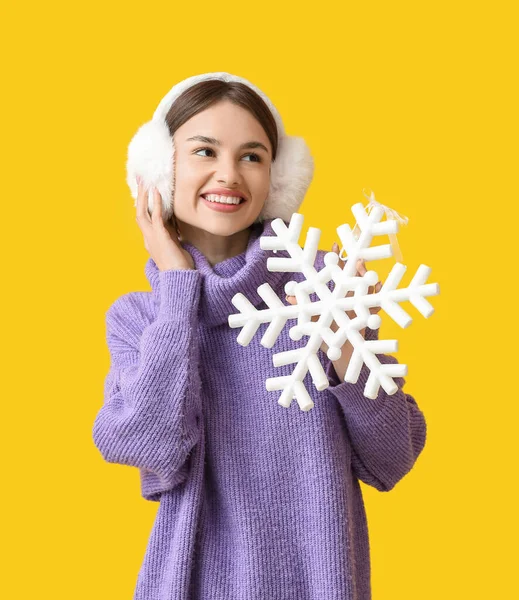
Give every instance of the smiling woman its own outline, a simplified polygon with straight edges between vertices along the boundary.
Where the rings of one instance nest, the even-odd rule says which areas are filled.
[[[128,181],[131,191],[136,175],[158,190],[151,221],[145,212],[145,187],[139,183],[138,221],[149,237],[150,256],[144,268],[152,291],[126,293],[116,300],[106,313],[106,336],[111,358],[104,388],[104,402],[95,419],[93,439],[106,461],[139,468],[142,497],[160,503],[136,586],[134,600],[206,599],[263,600],[273,598],[370,600],[370,562],[367,523],[359,480],[387,492],[410,470],[425,442],[425,422],[414,399],[400,389],[389,399],[381,387],[376,401],[363,396],[368,373],[364,370],[355,384],[335,380],[329,358],[319,355],[332,384],[321,392],[310,389],[316,407],[309,414],[280,406],[265,386],[265,373],[272,371],[271,353],[256,343],[241,348],[228,322],[233,300],[239,291],[251,298],[251,312],[263,303],[257,290],[269,283],[277,302],[286,295],[287,272],[267,269],[268,253],[261,248],[260,239],[274,235],[273,219],[288,221],[300,205],[312,177],[313,163],[304,140],[285,135],[281,118],[266,96],[246,80],[226,73],[209,73],[178,83],[159,105],[152,121],[140,128],[128,151]],[[162,206],[168,220],[174,207],[183,241],[172,240],[162,221]],[[299,346],[284,327],[277,340],[278,348],[291,351]],[[317,250],[316,270],[323,269],[325,250]],[[395,363],[393,356],[376,355],[381,363]],[[302,273],[288,273],[288,280],[302,281]],[[288,378],[292,367],[280,366]]]

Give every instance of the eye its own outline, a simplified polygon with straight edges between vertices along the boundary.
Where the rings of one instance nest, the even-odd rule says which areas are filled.
[[[255,153],[250,153],[244,156],[252,156],[256,158],[257,160],[251,162],[261,162],[261,159],[259,155]]]
[[[212,152],[214,151],[210,148],[204,147],[206,148],[202,148],[198,150],[194,151],[194,154],[197,154],[202,151],[208,151]]]
[[[258,154],[254,153],[249,153],[243,156],[249,156],[254,157],[255,160],[248,161],[251,162],[262,162],[261,158]],[[195,152],[193,153],[198,155],[198,153],[204,151],[208,151],[212,153],[214,153],[213,149],[208,147],[204,147],[194,151]]]

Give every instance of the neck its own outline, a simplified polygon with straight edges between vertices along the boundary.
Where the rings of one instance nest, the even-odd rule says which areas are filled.
[[[223,236],[209,232],[194,226],[179,221],[179,226],[181,233],[181,243],[186,242],[194,246],[204,255],[211,266],[212,266],[227,259],[240,254],[246,250],[251,232],[251,226],[228,236]]]

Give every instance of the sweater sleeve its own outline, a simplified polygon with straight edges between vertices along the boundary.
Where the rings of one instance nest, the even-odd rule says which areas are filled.
[[[399,389],[390,396],[380,387],[377,399],[366,398],[363,393],[370,371],[364,364],[355,384],[339,380],[335,372],[332,361],[327,358],[326,370],[330,383],[328,390],[338,399],[344,415],[352,447],[352,469],[357,478],[380,491],[390,491],[411,469],[425,445],[426,435],[426,421],[414,398],[403,391],[405,380],[402,376],[393,378]],[[378,354],[377,358],[383,364],[397,364],[397,359],[390,355]],[[378,330],[366,329],[366,340],[378,339]]]
[[[160,302],[156,319],[151,322],[132,292],[121,297],[108,309],[106,317],[106,332],[111,362],[104,386],[104,402],[96,416],[93,428],[93,441],[107,462],[134,466],[140,468],[141,488],[143,498],[158,501],[162,492],[171,489],[185,480],[188,470],[188,456],[199,439],[199,420],[202,414],[201,397],[201,385],[198,368],[197,318],[201,287],[201,274],[195,269],[160,271]]]

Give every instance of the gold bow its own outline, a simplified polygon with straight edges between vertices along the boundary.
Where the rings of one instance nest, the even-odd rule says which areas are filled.
[[[409,219],[400,215],[394,210],[387,206],[378,202],[375,198],[373,190],[369,196],[365,193],[363,188],[363,194],[369,201],[365,208],[369,216],[371,211],[375,206],[379,206],[383,208],[386,216],[386,221],[391,219],[399,221],[402,225],[407,225]],[[403,263],[403,257],[398,243],[396,234],[388,234],[389,236],[393,256],[397,262]],[[358,240],[360,233],[360,227],[356,222],[353,232],[354,237]]]

